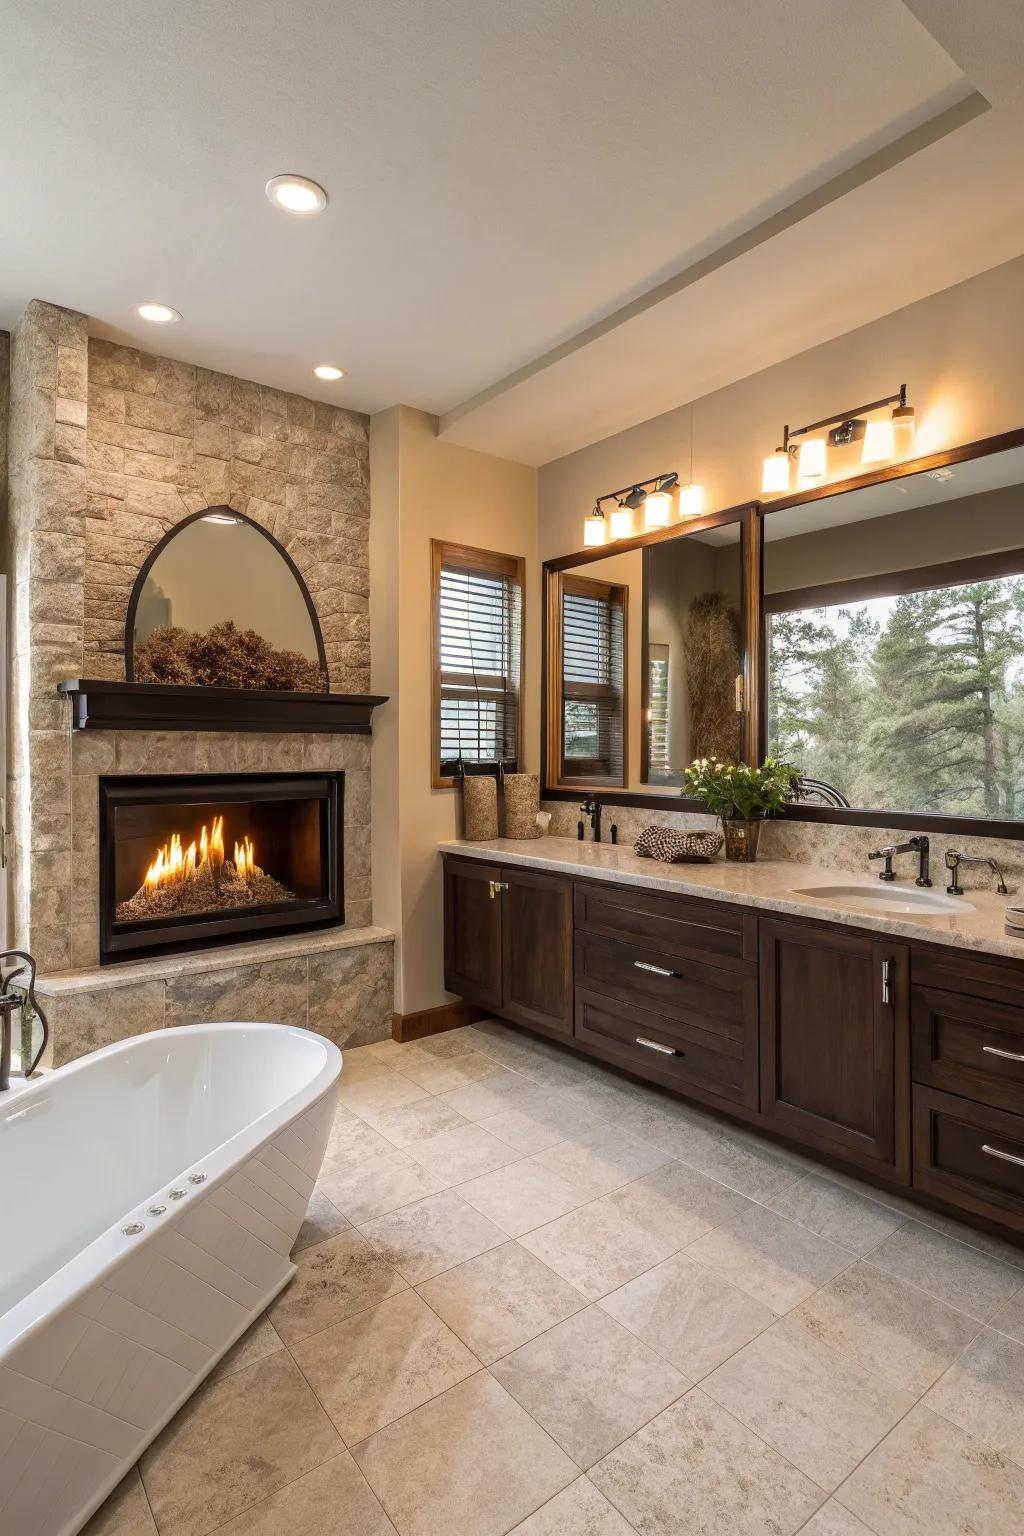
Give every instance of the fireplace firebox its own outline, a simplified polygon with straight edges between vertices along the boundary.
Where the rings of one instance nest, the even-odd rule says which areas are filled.
[[[100,781],[100,957],[102,963],[334,925],[344,921],[342,841],[343,773],[103,777]]]

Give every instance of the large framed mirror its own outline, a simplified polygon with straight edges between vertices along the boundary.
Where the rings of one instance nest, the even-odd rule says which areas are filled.
[[[808,800],[786,813],[797,818],[882,825],[911,818],[923,828],[1024,837],[1024,431],[971,445],[862,480],[854,487],[835,486],[763,506],[763,750],[796,762],[813,782]]]
[[[759,521],[753,505],[688,520],[669,529],[553,561],[546,564],[544,744],[545,793],[559,799],[592,792],[627,805],[679,796],[684,770],[695,757],[711,754],[734,759],[750,756],[757,742],[758,619]]]

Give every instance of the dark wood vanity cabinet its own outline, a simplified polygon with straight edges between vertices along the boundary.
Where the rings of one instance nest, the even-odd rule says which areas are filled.
[[[445,985],[448,990],[507,1019],[557,1036],[570,1037],[573,1028],[572,883],[568,879],[531,870],[461,859],[446,859],[444,883],[445,925]]]
[[[812,923],[765,918],[760,921],[760,1012],[761,1112],[786,1132],[858,1163],[908,1179],[909,1173],[907,1082],[906,1063],[909,1005],[908,947],[846,929],[839,930]]]

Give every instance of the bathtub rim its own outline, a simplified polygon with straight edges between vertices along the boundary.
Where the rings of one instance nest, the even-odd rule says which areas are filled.
[[[307,1029],[264,1021],[234,1021],[176,1026],[131,1037],[100,1048],[53,1070],[39,1081],[21,1090],[13,1101],[19,1111],[53,1088],[55,1079],[73,1075],[94,1064],[120,1056],[144,1041],[194,1040],[198,1035],[252,1031],[289,1035],[324,1047],[324,1061],[307,1083],[175,1174],[171,1184],[184,1184],[191,1198],[169,1205],[161,1216],[151,1217],[147,1207],[162,1200],[163,1185],[149,1192],[143,1200],[126,1210],[73,1257],[0,1316],[0,1363],[56,1316],[70,1308],[93,1287],[103,1282],[124,1259],[158,1232],[170,1226],[194,1204],[228,1180],[250,1157],[334,1090],[342,1070],[343,1054],[339,1047],[325,1037]],[[145,1232],[130,1237],[123,1234],[122,1226],[141,1221]],[[200,1186],[189,1184],[190,1174],[206,1175]]]

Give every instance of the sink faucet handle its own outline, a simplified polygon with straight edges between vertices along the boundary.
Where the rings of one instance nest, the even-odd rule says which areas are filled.
[[[879,874],[879,880],[890,882],[895,878],[892,866],[892,860],[897,851],[894,845],[889,845],[869,853],[867,858],[871,861],[884,859],[884,868]]]

